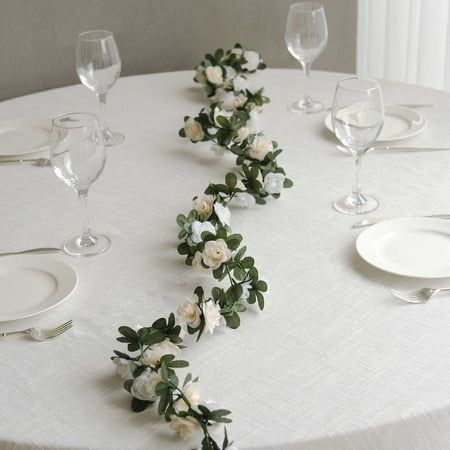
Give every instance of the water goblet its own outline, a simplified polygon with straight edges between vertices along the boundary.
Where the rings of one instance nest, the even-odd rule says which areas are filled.
[[[338,212],[349,214],[364,214],[378,209],[379,203],[376,198],[363,194],[361,190],[359,177],[362,157],[373,144],[381,132],[384,121],[384,106],[382,93],[379,84],[374,80],[355,76],[340,80],[337,85],[334,97],[331,117],[335,134],[338,139],[352,154],[355,168],[355,178],[351,194],[334,201],[333,206]]]
[[[125,138],[123,134],[111,131],[105,122],[104,118],[106,106],[106,101],[109,90],[115,83],[120,76],[121,68],[121,61],[117,46],[112,33],[106,30],[94,30],[81,33],[78,38],[76,52],[76,69],[81,82],[92,91],[96,94],[100,105],[100,115],[105,144],[107,146],[112,146],[121,144]]]
[[[327,22],[323,6],[317,3],[304,2],[290,5],[286,26],[285,37],[285,42],[288,50],[294,58],[298,60],[303,68],[304,76],[304,98],[296,101],[289,106],[289,111],[300,114],[307,113],[314,113],[322,111],[325,106],[320,102],[314,101],[308,93],[308,81],[313,61],[322,53],[326,46],[328,38]]]
[[[111,241],[107,236],[92,233],[89,223],[87,212],[87,202],[89,187],[95,182],[102,172],[106,162],[106,154],[101,127],[96,116],[88,113],[71,113],[58,116],[52,120],[50,155],[51,163],[56,176],[77,192],[81,206],[84,226],[81,235],[64,242],[62,248],[64,252],[72,256],[93,256],[104,252],[110,247]]]

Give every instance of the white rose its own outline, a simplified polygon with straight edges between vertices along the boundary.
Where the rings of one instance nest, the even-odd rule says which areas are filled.
[[[231,50],[231,53],[235,55],[236,59],[240,59],[243,53],[243,49],[238,47],[236,47]]]
[[[160,361],[161,357],[167,354],[178,355],[180,350],[178,346],[173,343],[168,339],[166,339],[159,343],[152,345],[152,347],[144,352],[143,358],[146,364],[151,367],[155,367]]]
[[[198,405],[200,401],[201,395],[201,391],[200,386],[198,382],[188,382],[183,388],[183,393],[186,398],[192,407],[194,407]],[[180,398],[181,399],[177,400],[174,406],[176,412],[184,411],[188,411],[188,406],[184,399]]]
[[[205,329],[211,334],[213,333],[214,329],[220,325],[220,321],[221,317],[219,305],[214,302],[215,301],[210,300],[203,304],[202,308],[205,321]]]
[[[236,72],[234,68],[230,66],[225,66],[226,74],[226,78],[227,80],[231,80],[235,78],[236,76]]]
[[[233,81],[233,86],[235,91],[246,91],[249,86],[248,81],[244,76],[238,75],[240,76],[235,77]]]
[[[133,372],[134,370],[137,366],[135,362],[131,360],[123,359],[125,358],[114,357],[112,360],[116,367],[116,371],[119,376],[124,380],[127,380],[133,378]]]
[[[238,130],[238,134],[237,135],[234,139],[235,142],[239,144],[243,142],[246,138],[247,139],[250,134],[250,129],[247,127],[243,127]]]
[[[232,91],[228,91],[230,92],[225,92],[221,94],[219,99],[217,100],[219,101],[222,108],[227,111],[231,111],[235,109],[235,101],[236,97]]]
[[[269,173],[265,176],[264,183],[264,190],[269,194],[277,194],[281,192],[285,178],[284,174],[278,173]]]
[[[248,152],[251,157],[258,160],[263,161],[268,152],[273,150],[273,145],[271,141],[267,137],[263,135],[257,135],[253,141],[251,147]]]
[[[192,118],[188,118],[185,123],[184,128],[185,133],[187,137],[193,141],[200,141],[204,139],[204,132],[200,123],[196,120]]]
[[[234,98],[234,102],[233,104],[235,109],[242,107],[244,107],[248,99],[243,93],[240,93],[239,95]]]
[[[213,269],[217,269],[223,263],[227,261],[232,257],[232,253],[227,246],[226,242],[222,239],[219,239],[215,241],[210,241],[206,242],[202,255],[204,263],[208,266]]]
[[[235,194],[237,195],[233,198],[233,204],[234,204],[239,207],[244,208],[250,208],[254,206],[256,202],[254,196],[246,192],[242,192],[242,193]]]
[[[195,199],[193,203],[193,207],[199,214],[203,219],[208,219],[211,215],[213,211],[213,209],[214,197],[210,195],[202,194]]]
[[[221,126],[217,121],[217,117],[220,116],[224,117],[228,119],[233,115],[233,111],[228,111],[222,110],[216,107],[214,110],[213,119],[214,117],[214,122],[216,126],[221,127]]]
[[[202,312],[200,308],[197,304],[192,298],[186,297],[184,301],[180,305],[177,309],[177,313],[183,318],[190,327],[196,328],[200,325],[201,321],[200,317],[201,317]]]
[[[212,224],[211,222],[207,221],[206,222],[194,221],[192,224],[191,228],[192,232],[191,238],[193,242],[197,244],[203,241],[202,240],[201,234],[206,231],[215,234],[215,228]]]
[[[205,84],[206,80],[205,71],[205,67],[202,65],[200,65],[196,67],[196,70],[194,78],[195,81],[202,84]]]
[[[221,204],[219,203],[215,203],[214,206],[214,210],[221,224],[224,225],[230,226],[231,217],[231,213],[229,209]]]
[[[220,66],[208,66],[205,70],[205,74],[207,79],[211,84],[218,85],[222,84],[224,80],[223,79],[222,70]]]
[[[259,53],[255,51],[248,50],[244,52],[243,56],[247,62],[241,66],[243,68],[251,72],[257,70],[258,67],[260,62],[260,58]]]
[[[197,251],[193,258],[192,265],[194,268],[200,271],[206,272],[210,272],[208,271],[211,270],[206,268],[202,266],[203,256],[201,252]]]
[[[184,418],[173,415],[169,418],[171,419],[169,425],[174,431],[178,432],[181,437],[185,440],[191,433],[202,430],[199,424],[196,420],[189,416]]]
[[[141,400],[154,401],[156,400],[155,388],[158,383],[161,382],[161,376],[157,373],[146,369],[141,375],[134,379],[133,383],[131,386],[131,392],[132,396]]]

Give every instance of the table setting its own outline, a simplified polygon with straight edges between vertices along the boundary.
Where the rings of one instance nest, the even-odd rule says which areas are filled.
[[[239,44],[207,53],[193,70],[120,77],[121,61],[113,33],[100,29],[79,34],[74,64],[82,83],[0,102],[0,169],[3,183],[0,262],[0,341],[6,361],[0,394],[8,406],[1,412],[0,448],[68,448],[254,449],[443,448],[450,441],[448,396],[450,292],[449,128],[450,94],[418,86],[333,72],[311,71],[312,62],[325,50],[328,38],[326,11],[320,4],[292,4],[286,18],[286,50],[299,61],[305,76],[302,83],[299,69],[270,69],[258,51]]]

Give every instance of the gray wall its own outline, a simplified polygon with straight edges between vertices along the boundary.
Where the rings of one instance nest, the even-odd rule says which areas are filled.
[[[248,47],[259,50],[270,67],[297,67],[298,63],[290,56],[284,46],[283,35],[288,6],[296,0],[0,0],[0,100],[51,88],[78,83],[75,71],[75,44],[79,32],[91,29],[109,29],[115,34],[123,62],[122,75],[189,69],[198,63],[206,52],[222,46],[228,48],[238,41]],[[312,68],[349,72],[355,72],[357,0],[320,0],[325,7],[329,28],[329,40],[327,48]]]

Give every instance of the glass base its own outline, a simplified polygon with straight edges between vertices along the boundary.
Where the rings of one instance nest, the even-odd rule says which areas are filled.
[[[103,136],[105,144],[107,147],[119,145],[124,142],[125,138],[125,136],[121,133],[117,132],[113,132],[109,129],[103,129]]]
[[[324,108],[324,103],[318,102],[312,100],[306,101],[303,99],[293,103],[288,106],[288,110],[294,113],[299,114],[309,114],[321,112]]]
[[[64,242],[62,248],[65,253],[71,256],[83,257],[99,255],[109,249],[111,245],[111,241],[107,236],[99,234],[100,235],[91,235],[87,237],[81,236],[76,237]]]
[[[366,195],[360,194],[356,195],[351,193],[350,195],[340,198],[333,202],[333,208],[337,211],[344,214],[356,215],[369,213],[376,210],[379,206],[379,201],[374,197]]]

